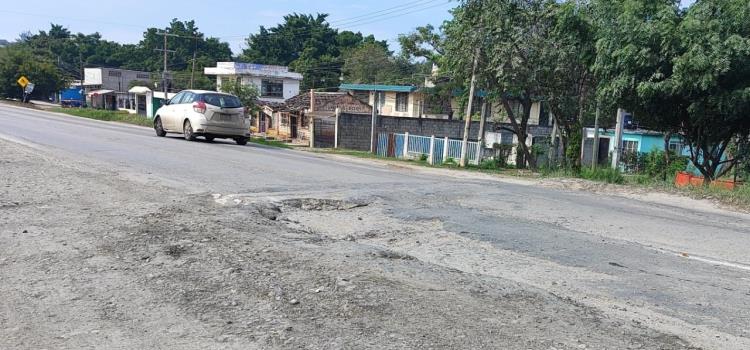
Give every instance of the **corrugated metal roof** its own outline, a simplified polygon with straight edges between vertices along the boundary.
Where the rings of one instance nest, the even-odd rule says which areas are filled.
[[[128,92],[133,93],[139,94],[143,94],[153,91],[147,87],[143,86],[135,86],[131,88]]]
[[[87,95],[102,95],[111,94],[115,92],[114,90],[102,89],[98,90],[96,90],[88,92]]]
[[[417,90],[417,87],[405,85],[388,85],[366,84],[341,84],[339,88],[341,90],[367,91],[376,91],[399,92],[412,92]]]

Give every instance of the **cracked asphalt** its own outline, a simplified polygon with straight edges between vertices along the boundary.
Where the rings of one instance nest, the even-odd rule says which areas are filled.
[[[749,349],[750,341],[750,216],[717,208],[710,203],[665,195],[660,200],[617,193],[606,194],[546,186],[537,182],[400,166],[387,163],[251,145],[243,147],[228,143],[187,142],[176,137],[158,138],[147,128],[92,121],[0,104],[0,295],[0,349],[64,348],[293,348],[316,349],[342,348],[677,349]]]

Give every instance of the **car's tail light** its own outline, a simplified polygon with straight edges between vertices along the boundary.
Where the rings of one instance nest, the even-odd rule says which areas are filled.
[[[193,102],[193,108],[195,112],[203,114],[206,112],[206,105],[203,101]]]

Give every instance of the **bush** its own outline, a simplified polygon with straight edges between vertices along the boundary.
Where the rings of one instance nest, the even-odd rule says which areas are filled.
[[[494,158],[497,166],[503,168],[507,167],[507,159],[510,155],[514,145],[506,144],[501,144],[495,143],[491,146],[494,152]]]
[[[598,168],[594,169],[586,168],[582,168],[580,173],[580,177],[589,180],[607,182],[607,183],[622,184],[624,181],[624,177],[618,170],[609,168]]]
[[[428,159],[428,155],[424,154],[420,154],[419,160],[422,162],[426,162]]]
[[[666,163],[664,158],[665,152],[655,149],[650,152],[643,155],[643,172],[647,175],[654,177],[661,176],[667,170]]]
[[[688,164],[688,158],[686,157],[673,154],[670,155],[670,161],[668,165],[664,158],[666,152],[659,150],[652,150],[651,152],[641,155],[641,161],[639,162],[642,166],[640,173],[647,175],[653,178],[665,178],[669,180],[674,177],[677,172],[685,170]]]
[[[677,172],[685,171],[689,163],[688,157],[682,156],[677,156],[673,158],[672,157],[671,162],[667,168],[667,179],[674,178]]]

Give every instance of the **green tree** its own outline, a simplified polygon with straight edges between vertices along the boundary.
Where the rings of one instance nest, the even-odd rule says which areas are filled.
[[[675,130],[685,138],[691,150],[691,161],[709,182],[725,174],[740,160],[725,151],[733,144],[747,140],[750,129],[750,52],[750,11],[746,0],[702,0],[683,11],[677,1],[661,0],[625,0],[621,2],[598,1],[596,14],[601,28],[597,45],[596,71],[602,81],[599,92],[601,96],[632,112],[646,125],[662,130]]]
[[[595,41],[595,28],[591,21],[590,8],[586,2],[569,0],[562,2],[548,2],[544,5],[550,10],[546,14],[550,17],[550,26],[546,32],[547,40],[540,43],[542,47],[539,51],[544,64],[538,67],[539,71],[534,81],[544,103],[552,113],[559,130],[562,149],[564,156],[565,166],[580,166],[580,130],[588,112],[595,107],[594,96],[596,92],[595,78],[592,67],[596,58]]]
[[[339,31],[331,27],[327,21],[327,14],[307,15],[297,13],[284,16],[284,22],[272,28],[268,28],[261,26],[258,33],[250,35],[246,41],[247,47],[239,57],[242,61],[264,64],[288,66],[293,70],[302,74],[304,78],[302,85],[303,90],[314,88],[335,89],[338,85],[344,63],[344,55],[350,50],[365,44],[377,44],[387,50],[387,45],[385,41],[377,41],[372,35],[367,36],[349,31]]]
[[[27,47],[37,55],[46,57],[57,65],[64,75],[77,79],[81,79],[81,66],[95,66],[114,67],[152,72],[156,73],[163,70],[163,56],[154,50],[163,48],[163,37],[157,33],[164,31],[176,35],[168,37],[168,49],[176,51],[168,55],[167,66],[174,78],[172,89],[183,89],[192,87],[206,89],[215,89],[215,82],[202,74],[204,67],[213,66],[218,61],[231,61],[232,53],[229,44],[216,38],[206,37],[199,30],[194,21],[181,21],[174,18],[166,28],[146,28],[143,39],[137,44],[121,44],[103,39],[99,33],[87,34],[80,33],[71,34],[69,30],[60,25],[52,24],[48,31],[40,31],[36,34],[27,33],[22,35],[20,45]],[[193,58],[195,56],[195,74],[192,74]]]
[[[35,86],[34,90],[32,94],[32,98],[46,99],[53,94],[58,92],[66,85],[66,81],[58,68],[48,58],[35,55],[32,50],[24,47],[13,46],[0,49],[0,94],[4,97],[22,97],[23,91],[16,81],[22,76],[26,76]]]
[[[421,58],[426,59],[429,63],[439,64],[441,59],[444,55],[445,37],[432,25],[417,27],[415,31],[411,33],[399,36],[398,40],[402,50],[402,55],[409,59],[417,59]]]
[[[528,137],[528,126],[532,105],[543,95],[540,86],[545,83],[539,80],[545,78],[541,69],[546,63],[543,59],[550,48],[548,37],[554,27],[554,0],[523,1],[505,0],[492,1],[474,0],[463,0],[462,5],[453,11],[454,18],[442,27],[446,35],[444,65],[449,68],[451,74],[457,77],[463,77],[466,86],[470,76],[474,58],[478,55],[477,81],[479,87],[492,92],[491,96],[501,104],[518,140],[518,151],[516,155],[516,166],[536,168],[536,156],[526,144]]]
[[[417,65],[412,64],[404,58],[395,56],[379,43],[365,43],[344,53],[344,59],[343,74],[346,82],[355,83],[403,84],[417,83]]]
[[[259,96],[258,89],[253,85],[238,84],[237,82],[231,81],[224,81],[221,86],[221,91],[237,96],[245,107],[249,110],[253,111],[257,111],[257,100]]]

